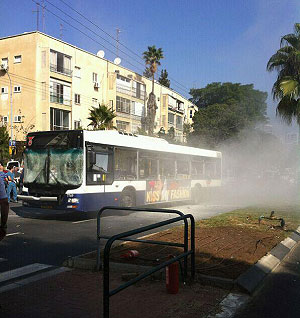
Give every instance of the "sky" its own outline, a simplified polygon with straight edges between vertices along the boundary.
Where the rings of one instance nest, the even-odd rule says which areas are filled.
[[[142,74],[144,67],[142,53],[150,46],[154,45],[164,51],[164,57],[159,68],[168,70],[172,88],[188,98],[190,88],[201,88],[212,82],[232,82],[246,84],[254,83],[254,88],[268,93],[268,115],[272,120],[275,116],[275,104],[271,97],[271,90],[277,73],[267,73],[266,68],[267,61],[279,48],[281,36],[293,32],[293,24],[300,21],[300,1],[296,0],[150,0],[44,0],[44,21],[40,8],[39,23],[39,30],[95,54],[100,50],[104,50],[107,60],[114,60],[117,54],[116,41],[117,33],[116,28],[120,28],[119,39],[119,56],[122,60],[121,65]],[[36,1],[42,4],[43,0],[0,0],[1,7],[0,18],[0,37],[37,30]]]

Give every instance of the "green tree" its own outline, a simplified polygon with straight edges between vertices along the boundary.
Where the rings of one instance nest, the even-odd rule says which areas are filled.
[[[143,52],[143,58],[145,61],[146,65],[149,65],[149,70],[152,75],[152,90],[150,94],[149,95],[147,103],[147,112],[145,125],[149,135],[153,135],[154,129],[154,124],[157,106],[156,103],[156,97],[154,93],[154,76],[157,70],[157,66],[160,65],[160,61],[163,57],[164,58],[162,49],[160,48],[157,49],[155,46],[148,46],[148,51]]]
[[[99,130],[112,129],[113,127],[113,120],[116,116],[113,111],[114,110],[109,109],[107,106],[102,104],[97,107],[93,107],[90,111],[90,117],[87,118],[92,122],[87,126],[93,126],[94,131],[95,130]]]
[[[193,132],[189,134],[188,141],[192,143],[196,146],[214,148],[227,140],[238,136],[241,131],[246,128],[255,128],[256,124],[267,121],[266,112],[267,104],[266,106],[267,93],[254,89],[252,84],[244,85],[237,83],[211,83],[204,88],[191,90],[192,100],[199,108],[193,118]]]
[[[9,158],[9,135],[5,126],[1,126],[0,129],[0,160],[6,162]],[[2,163],[3,165],[3,162]]]
[[[149,67],[146,67],[144,73],[143,71],[143,76],[145,76],[147,78],[152,78],[152,74]]]
[[[269,72],[273,71],[277,71],[278,74],[272,90],[274,100],[278,100],[277,110],[277,114],[285,120],[289,125],[295,118],[300,125],[300,23],[296,23],[294,26],[294,33],[285,35],[281,38],[280,47],[275,54],[272,55],[267,64],[267,69]]]
[[[170,86],[170,80],[168,78],[168,72],[166,70],[162,69],[161,72],[161,74],[158,80],[158,82],[164,86],[169,88]]]

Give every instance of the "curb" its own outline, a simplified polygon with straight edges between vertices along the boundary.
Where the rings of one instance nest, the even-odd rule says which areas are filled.
[[[270,251],[267,255],[263,257],[255,264],[244,273],[240,275],[236,281],[237,286],[249,294],[253,294],[253,293],[261,282],[265,279],[267,275],[275,269],[288,254],[296,245],[300,240],[300,225],[291,235],[281,242]]]

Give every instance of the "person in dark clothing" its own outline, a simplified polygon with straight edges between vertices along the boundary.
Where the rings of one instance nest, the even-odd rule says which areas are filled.
[[[0,179],[0,200],[1,216],[0,235],[0,241],[6,236],[7,230],[7,224],[9,209],[9,205],[6,192],[4,180],[1,176]]]

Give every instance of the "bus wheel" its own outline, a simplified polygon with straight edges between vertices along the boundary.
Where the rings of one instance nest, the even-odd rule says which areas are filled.
[[[201,185],[198,184],[196,185],[192,188],[192,198],[193,204],[200,204],[203,198],[202,196],[203,194]]]
[[[134,207],[136,204],[136,200],[134,191],[129,189],[126,189],[122,192],[121,196],[121,200],[120,205],[123,207]]]

